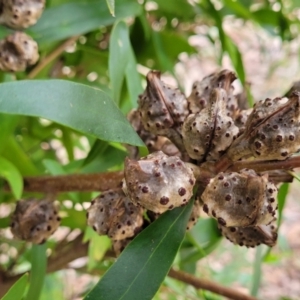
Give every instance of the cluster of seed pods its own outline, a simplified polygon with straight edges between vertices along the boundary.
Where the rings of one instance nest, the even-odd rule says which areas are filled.
[[[39,60],[38,45],[34,40],[24,32],[16,31],[0,41],[0,69],[4,71],[13,72],[18,72],[23,71],[28,67],[33,65]],[[45,0],[0,0],[0,23],[10,28],[17,30],[25,29],[35,24],[40,17],[45,7]]]
[[[260,161],[285,159],[300,150],[299,94],[295,92],[288,97],[277,98],[257,102],[252,109],[246,109],[244,97],[234,94],[232,83],[236,78],[234,72],[224,70],[213,74],[194,84],[191,95],[186,98],[179,90],[168,85],[161,81],[159,72],[151,71],[147,76],[147,86],[143,94],[139,97],[138,108],[130,113],[128,118],[137,132],[148,147],[150,155],[140,158],[136,148],[127,145],[129,156],[125,161],[123,188],[113,202],[105,210],[107,193],[117,193],[113,191],[104,193],[93,201],[88,213],[88,222],[100,234],[108,234],[113,240],[118,241],[114,245],[117,252],[133,239],[134,235],[144,226],[143,215],[147,214],[148,220],[153,221],[164,212],[187,204],[192,197],[193,191],[198,190],[192,213],[186,229],[190,229],[197,221],[202,212],[215,219],[222,234],[230,241],[241,246],[252,247],[262,244],[270,246],[275,245],[277,237],[276,216],[277,208],[277,186],[269,178],[277,173],[258,173],[250,169],[241,169],[234,172],[227,171],[228,165],[224,164],[224,168],[219,170],[215,167],[223,161],[229,162],[255,160]],[[138,215],[125,208],[130,203],[136,210],[140,209]],[[104,220],[110,225],[108,232]],[[126,221],[131,220],[129,229]],[[126,233],[120,235],[119,230]],[[209,177],[206,170],[210,170]]]

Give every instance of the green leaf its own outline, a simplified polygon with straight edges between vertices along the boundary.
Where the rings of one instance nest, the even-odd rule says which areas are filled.
[[[90,150],[87,156],[83,161],[82,166],[83,167],[89,164],[90,163],[100,155],[102,155],[105,150],[109,147],[109,144],[106,142],[100,140],[96,140]]]
[[[209,218],[207,219],[200,219],[187,235],[187,239],[192,247],[188,247],[186,248],[182,247],[181,252],[182,256],[180,264],[182,265],[194,263],[206,256],[210,254],[219,244],[222,238],[222,236],[218,228],[217,223],[213,218]]]
[[[30,280],[30,284],[28,292],[26,296],[25,300],[38,300],[40,296],[43,287],[45,275],[46,275],[47,259],[46,252],[47,248],[46,243],[42,245],[33,245],[31,251],[31,265]]]
[[[280,225],[282,220],[282,212],[285,205],[285,203],[289,188],[289,184],[287,183],[285,183],[281,185],[278,192],[278,221],[278,225]]]
[[[4,113],[21,115],[34,116],[48,119],[79,131],[85,134],[109,141],[122,142],[134,145],[144,145],[129,123],[109,97],[101,90],[84,85],[62,80],[25,80],[23,81],[0,84],[0,112]]]
[[[108,8],[112,16],[115,16],[115,4],[114,0],[106,0]]]
[[[10,226],[10,224],[11,218],[9,217],[3,217],[5,218],[0,218],[0,228],[6,228]]]
[[[130,44],[129,54],[129,58],[128,63],[126,67],[125,74],[128,91],[131,99],[132,106],[135,107],[137,106],[137,102],[138,96],[139,95],[143,92],[143,88],[141,83],[141,79],[139,74],[137,71],[137,64],[135,56],[132,48]]]
[[[95,287],[84,299],[87,300],[99,300],[103,299],[108,300],[138,300],[142,299],[145,300],[152,299],[168,272],[184,237],[188,220],[193,204],[192,199],[187,206],[169,211],[165,213],[157,220],[141,232],[126,248],[114,264],[105,274]]]
[[[11,162],[3,157],[0,157],[0,176],[6,179],[8,182],[10,186],[15,198],[17,199],[21,198],[23,187],[23,179],[20,172],[19,171]]]
[[[89,241],[88,256],[89,260],[88,261],[88,270],[90,270],[94,269],[97,265],[99,261],[101,261],[107,251],[111,246],[111,242],[110,238],[107,237],[109,236],[100,236],[90,227],[86,227],[85,234],[83,240],[84,243],[88,241]]]
[[[262,249],[263,251],[262,245],[261,245],[257,247],[255,256],[255,260],[253,268],[254,271],[252,277],[252,281],[251,295],[255,297],[257,296],[259,289],[262,277],[261,278],[262,273],[261,271],[261,267],[263,256]]]
[[[78,211],[74,209],[66,209],[62,212],[67,214],[67,216],[62,218],[61,225],[64,226],[68,227],[71,229],[79,229],[84,230],[86,227],[86,213],[82,211]]]
[[[116,20],[116,18],[112,17],[107,10],[107,6],[103,0],[90,0],[88,1],[75,1],[46,9],[42,16],[35,26],[31,27],[29,31],[40,46],[45,47],[50,43],[59,41],[73,36],[87,33],[102,26],[112,25]],[[140,14],[141,10],[141,6],[134,1],[129,1],[119,0],[117,3],[115,12],[118,20]]]
[[[245,19],[254,20],[255,22],[255,18],[248,8],[238,1],[230,0],[223,0],[223,1],[226,6],[226,8],[230,8],[236,15],[241,17]]]
[[[205,6],[203,3],[199,3],[200,7],[212,18],[213,18],[215,22],[219,32],[220,41],[222,46],[222,51],[227,52],[237,73],[239,78],[244,86],[245,84],[245,73],[241,55],[237,47],[225,32],[223,28],[223,21],[221,13],[217,10],[212,2],[208,0],[204,2],[207,4]]]
[[[0,126],[1,130],[0,139],[0,153],[5,148],[8,137],[13,133],[17,124],[19,120],[19,117],[17,116],[13,116],[4,114],[0,114]]]
[[[1,153],[3,157],[10,161],[13,161],[15,166],[23,176],[33,176],[39,174],[39,173],[35,165],[31,160],[30,158],[24,150],[12,135],[7,139],[6,144],[6,146]]]
[[[110,39],[109,48],[109,74],[111,82],[112,96],[114,101],[119,105],[122,85],[127,65],[130,58],[130,50],[131,52],[129,37],[129,33],[128,28],[125,22],[121,21],[122,22],[118,22],[114,25]]]
[[[28,274],[24,274],[9,290],[4,296],[1,300],[20,300],[22,299],[25,292],[26,287],[28,282]]]
[[[168,71],[176,78],[174,71],[174,64],[165,51],[163,44],[162,37],[159,32],[153,31],[152,32],[152,37],[153,43],[157,58],[161,67],[163,71]]]

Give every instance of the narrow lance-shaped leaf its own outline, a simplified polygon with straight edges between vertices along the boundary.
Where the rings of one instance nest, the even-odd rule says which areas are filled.
[[[24,274],[9,290],[4,296],[1,300],[19,300],[23,299],[23,294],[24,296],[25,291],[28,281],[28,274]]]
[[[127,247],[112,267],[107,271],[99,282],[95,287],[85,298],[85,300],[138,300],[142,299],[145,300],[152,299],[162,283],[170,268],[184,237],[188,220],[190,215],[193,204],[191,199],[189,204],[182,208],[177,208],[171,211],[166,212],[157,220],[139,234]]]
[[[0,153],[5,148],[8,137],[12,134],[19,120],[19,117],[17,116],[8,115],[4,114],[0,114],[0,126],[1,130],[0,139]]]
[[[125,71],[126,82],[127,84],[128,90],[131,100],[132,106],[135,107],[137,106],[137,102],[138,96],[139,95],[143,92],[143,88],[141,83],[141,79],[139,74],[137,71],[137,64],[135,56],[132,47],[130,46],[129,60]]]
[[[133,145],[143,146],[142,142],[125,117],[119,110],[107,94],[98,89],[84,85],[62,80],[47,80],[27,81],[23,81],[0,84],[0,112],[4,113],[39,117],[51,120],[79,131],[85,134],[93,136],[103,140],[132,144]]]
[[[36,25],[32,27],[28,30],[33,37],[38,43],[40,48],[43,48],[50,43],[62,40],[76,35],[85,34],[93,30],[97,29],[101,26],[105,26],[113,24],[117,19],[111,16],[107,8],[105,1],[101,0],[75,1],[59,5],[46,9],[42,16],[39,20]],[[138,15],[141,13],[141,6],[136,1],[128,0],[116,1],[116,7],[115,14],[119,20],[125,18]]]
[[[6,179],[8,182],[10,186],[15,198],[18,199],[21,197],[23,188],[23,180],[21,175],[19,171],[14,165],[13,163],[3,157],[0,157],[0,176]]]
[[[129,37],[129,33],[128,28],[125,22],[122,21],[115,24],[112,31],[109,44],[109,74],[111,83],[112,95],[114,101],[119,104],[122,85],[124,78],[127,64],[130,58],[130,50],[131,52]]]
[[[30,284],[28,292],[26,296],[25,300],[38,300],[40,296],[43,287],[45,275],[46,274],[47,260],[46,251],[47,247],[46,244],[42,244],[44,245],[33,245],[31,251],[31,265],[30,280]]]
[[[251,295],[256,297],[258,293],[262,277],[261,278],[262,271],[261,273],[261,268],[263,256],[263,249],[261,244],[260,246],[258,246],[256,250],[255,259],[253,267],[252,282]]]
[[[115,16],[115,1],[113,0],[106,0],[108,8],[112,16]]]
[[[282,215],[283,209],[285,205],[286,199],[288,192],[289,188],[289,184],[287,183],[285,183],[281,185],[278,192],[278,226],[280,226],[282,219]]]

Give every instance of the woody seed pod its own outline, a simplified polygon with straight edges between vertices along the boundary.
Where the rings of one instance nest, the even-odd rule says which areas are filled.
[[[237,139],[234,142],[228,150],[226,156],[232,160],[237,160],[243,157],[253,156],[265,160],[283,160],[292,155],[300,150],[300,137],[299,133],[300,129],[300,93],[294,92],[289,99],[285,98],[266,99],[265,101],[261,101],[256,104],[246,123],[244,133]]]
[[[32,65],[36,63],[39,59],[38,48],[37,43],[30,37],[26,34],[21,32],[16,32],[11,35],[0,41],[0,69],[4,71],[15,72],[24,71],[27,67]]]
[[[277,238],[277,229],[273,221],[270,225],[264,225],[248,227],[231,227],[219,226],[219,228],[223,236],[224,236],[233,243],[242,246],[251,247],[255,247],[261,245],[259,244],[264,244],[271,247],[275,245]]]
[[[277,190],[274,184],[268,181],[268,174],[261,176],[257,174],[252,170],[244,169],[238,173],[234,172],[230,173],[226,173],[222,172],[212,179],[210,181],[201,197],[204,203],[203,209],[207,214],[216,219],[220,225],[230,227],[235,226],[239,227],[265,225],[270,224],[275,218],[277,206],[276,202]]]
[[[41,200],[32,199],[28,200],[19,200],[16,207],[15,211],[11,218],[11,230],[14,236],[20,239],[37,244],[41,244],[45,242],[48,238],[51,235],[55,232],[58,227],[60,223],[60,218],[57,213],[57,207],[51,201],[45,200]]]
[[[229,111],[233,110],[237,108],[237,103],[235,98],[233,95],[233,88],[231,84],[236,78],[235,74],[228,70],[223,70],[220,72],[216,72],[206,77],[201,81],[196,81],[193,85],[191,95],[187,98],[188,106],[190,113],[195,114],[205,108],[209,100],[212,90],[216,88],[224,88],[228,96],[228,101],[226,105]]]
[[[126,159],[124,173],[125,179],[123,182],[123,190],[130,198],[132,202],[156,213],[162,213],[169,209],[181,206],[186,205],[191,197],[193,192],[193,187],[195,183],[195,179],[191,168],[188,166],[176,156],[169,157],[160,151],[149,155],[141,160],[137,161]]]
[[[114,240],[120,240],[132,237],[138,231],[139,231],[143,223],[143,209],[134,205],[123,193],[122,189],[117,189],[104,192],[99,196],[92,200],[90,208],[87,211],[87,222],[99,235],[107,235]]]
[[[187,102],[184,95],[179,90],[167,85],[160,80],[160,72],[152,71],[147,74],[147,86],[145,92],[139,97],[139,108],[138,108],[144,128],[154,134],[167,137],[181,150],[183,150],[182,140],[180,134],[180,128],[184,120],[188,113],[187,106]]]
[[[231,117],[227,116],[226,105],[227,97],[226,90],[219,88],[212,91],[209,101],[204,109],[198,113],[189,115],[184,122],[182,129],[182,133],[184,145],[188,154],[191,158],[203,161],[210,161],[217,160],[226,150],[231,144],[238,133],[238,129],[235,125]]]
[[[14,29],[22,29],[27,28],[35,24],[40,17],[44,9],[45,5],[45,0],[1,0],[0,5],[2,9],[0,16],[0,24],[4,24]]]

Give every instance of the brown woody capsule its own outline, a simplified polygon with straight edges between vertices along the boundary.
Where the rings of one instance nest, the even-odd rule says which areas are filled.
[[[114,240],[122,240],[134,236],[137,231],[139,231],[143,223],[143,209],[135,206],[123,192],[121,188],[115,190],[111,190],[104,192],[93,200],[91,205],[88,211],[87,222],[99,235],[107,235]]]
[[[249,116],[252,112],[253,109],[246,109],[248,110],[243,110],[239,111],[237,110],[234,116],[234,120],[235,124],[239,129],[239,135],[240,135],[245,131],[245,127]]]
[[[187,204],[193,193],[193,187],[195,183],[195,179],[192,170],[185,163],[175,156],[169,157],[160,151],[149,155],[146,157],[138,161],[131,160],[127,158],[125,161],[125,167],[124,171],[125,179],[123,182],[123,188],[125,192],[130,198],[132,202],[156,213],[162,213],[170,209]]]
[[[37,43],[30,37],[26,34],[21,32],[16,32],[11,35],[0,41],[0,69],[4,71],[15,72],[24,71],[27,67],[32,65],[36,63],[39,59],[38,48]]]
[[[58,227],[60,223],[60,218],[57,214],[57,207],[51,201],[45,200],[41,200],[31,199],[29,200],[19,200],[16,207],[15,211],[11,218],[11,230],[14,236],[20,239],[37,244],[44,243],[54,232]]]
[[[226,173],[222,172],[212,179],[210,181],[201,197],[204,203],[203,210],[209,215],[216,219],[220,225],[230,227],[235,226],[239,227],[265,225],[270,224],[275,218],[277,205],[276,204],[277,189],[276,189],[275,185],[268,181],[268,176],[266,175],[260,176],[252,170],[245,169],[238,172]]]
[[[209,101],[210,95],[213,89],[218,88],[224,88],[228,95],[228,101],[226,105],[229,111],[237,108],[237,103],[235,98],[232,93],[233,93],[233,88],[231,84],[236,78],[235,74],[228,70],[222,70],[221,72],[217,72],[210,75],[206,77],[201,81],[196,81],[193,85],[191,95],[187,98],[188,106],[190,113],[195,114],[202,110],[206,106]]]
[[[251,247],[255,247],[261,244],[264,244],[271,247],[276,244],[277,236],[277,229],[273,221],[270,225],[264,225],[248,227],[229,227],[219,226],[220,231],[221,231],[223,236],[224,236],[233,243],[242,246]]]
[[[45,0],[2,0],[0,3],[1,9],[2,7],[0,18],[0,24],[4,24],[14,29],[22,29],[27,28],[35,24],[40,17],[44,9],[45,5]]]
[[[144,127],[142,123],[139,111],[134,109],[129,113],[127,117],[129,121],[137,133],[141,138],[147,147],[150,153],[161,150],[166,154],[170,156],[176,155],[180,156],[181,154],[176,146],[167,138],[162,136],[158,136],[149,132]],[[129,157],[135,159],[139,158],[138,148],[130,145],[126,145],[127,150],[130,154]]]
[[[114,240],[113,243],[113,249],[117,257],[118,257],[127,246],[133,239],[134,238],[129,238],[125,239],[119,240]]]
[[[231,144],[238,133],[238,129],[235,125],[231,117],[227,116],[226,105],[227,97],[226,90],[219,88],[212,90],[209,102],[205,108],[200,112],[196,114],[192,114],[187,117],[182,128],[182,133],[184,145],[188,154],[191,158],[203,161],[205,160],[212,161],[219,159],[221,156]]]
[[[300,147],[300,137],[299,133],[300,127],[300,100],[299,93],[294,92],[289,99],[285,98],[266,99],[265,101],[261,101],[256,104],[246,123],[244,133],[237,139],[234,142],[228,150],[226,156],[233,160],[237,160],[243,157],[253,156],[265,160],[283,160],[299,151]]]
[[[150,71],[147,76],[147,87],[144,93],[139,98],[139,110],[144,128],[154,134],[167,137],[181,150],[183,150],[182,142],[180,134],[180,128],[184,120],[188,113],[187,106],[187,102],[184,95],[179,90],[167,85],[160,80],[160,73],[156,71]]]

